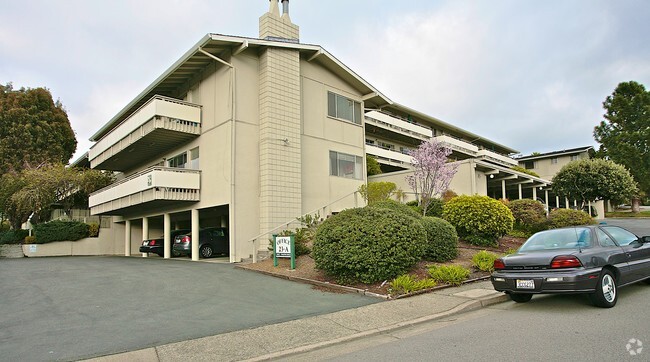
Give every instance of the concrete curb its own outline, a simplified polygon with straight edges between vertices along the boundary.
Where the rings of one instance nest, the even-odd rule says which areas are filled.
[[[386,333],[401,329],[410,327],[440,319],[454,315],[467,312],[492,305],[504,302],[510,299],[503,293],[502,295],[467,301],[447,311],[426,316],[407,321],[396,323],[392,325],[368,330],[331,340],[298,347],[282,351],[272,353],[244,360],[248,362],[260,361],[264,361],[281,358],[312,351],[363,338]]]

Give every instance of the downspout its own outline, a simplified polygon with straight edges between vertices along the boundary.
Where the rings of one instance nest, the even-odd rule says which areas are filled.
[[[199,46],[198,51],[207,56],[229,67],[231,71],[231,124],[231,166],[230,170],[231,174],[230,191],[229,216],[229,225],[228,229],[229,233],[229,261],[232,263],[237,262],[234,250],[236,237],[235,226],[235,179],[236,145],[236,124],[235,120],[236,116],[236,89],[235,84],[236,80],[235,73],[235,69],[233,65],[200,48]]]

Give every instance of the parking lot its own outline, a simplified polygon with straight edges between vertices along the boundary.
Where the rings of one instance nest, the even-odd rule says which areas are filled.
[[[0,259],[0,360],[72,360],[133,350],[178,341],[223,333],[376,303],[378,299],[358,295],[328,293],[315,290],[309,286],[238,269],[231,264],[220,263],[190,262],[185,259],[166,260],[158,258],[114,257],[54,257],[46,258]]]

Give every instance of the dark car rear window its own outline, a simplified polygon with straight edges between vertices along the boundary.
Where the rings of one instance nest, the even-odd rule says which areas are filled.
[[[573,228],[569,229],[558,229],[545,231],[537,233],[530,237],[522,246],[519,250],[524,251],[549,250],[560,249],[576,249],[588,247],[592,245],[592,234],[590,229],[586,228]]]

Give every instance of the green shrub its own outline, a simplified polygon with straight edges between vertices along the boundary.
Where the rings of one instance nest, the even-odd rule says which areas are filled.
[[[46,223],[38,224],[34,227],[34,231],[36,238],[35,243],[40,244],[58,241],[75,241],[87,237],[89,234],[89,225],[85,223],[74,221],[53,221]]]
[[[24,244],[34,244],[36,239],[35,236],[26,236],[24,240]]]
[[[512,229],[508,234],[510,236],[518,238],[527,238],[531,236],[535,233],[534,232],[526,231],[516,229]],[[545,223],[545,227],[546,226],[549,224]]]
[[[463,238],[464,241],[472,245],[484,247],[497,247],[498,245],[498,240],[493,237],[488,237],[481,235],[468,235]]]
[[[20,229],[18,230],[10,230],[0,233],[0,244],[14,244],[23,242],[25,238],[29,235],[29,231]]]
[[[398,211],[403,214],[411,217],[420,218],[421,214],[414,210],[410,207],[402,203],[398,202],[394,200],[381,200],[368,206],[376,208],[388,209]]]
[[[10,230],[11,226],[10,222],[6,220],[2,220],[4,221],[0,222],[0,234],[1,232],[5,232],[9,230]]]
[[[438,282],[457,286],[462,284],[470,275],[470,270],[458,265],[440,266],[436,266],[434,265],[429,267],[429,273],[432,279]]]
[[[512,169],[512,170],[527,174],[536,177],[540,177],[540,175],[533,171],[520,166],[514,166],[510,168]]]
[[[408,274],[399,276],[391,281],[391,294],[406,294],[417,291],[432,288],[436,286],[437,284],[435,280],[428,278],[419,280],[416,278]]]
[[[452,260],[458,256],[458,237],[455,228],[449,223],[441,218],[433,217],[422,217],[421,222],[426,232],[426,241],[424,255],[424,259],[437,262],[443,262]]]
[[[88,226],[89,231],[88,236],[91,237],[98,237],[100,229],[100,228],[99,224],[95,223],[89,223]]]
[[[502,203],[487,196],[476,195],[472,196],[461,195],[452,199],[445,204],[443,210],[443,218],[451,223],[456,229],[459,236],[470,243],[480,240],[490,240],[493,244],[500,237],[512,230],[514,219],[510,210]]]
[[[441,217],[443,209],[444,202],[440,199],[436,198],[432,198],[430,202],[425,216],[436,217]],[[421,205],[420,207],[418,201],[410,201],[405,204],[415,211],[420,215],[424,214]]]
[[[580,210],[566,209],[557,209],[550,212],[549,217],[548,224],[550,228],[558,228],[570,226],[575,226],[593,224],[597,223],[590,215],[585,212]]]
[[[391,279],[406,272],[423,257],[426,234],[418,219],[406,215],[402,212],[373,206],[346,210],[327,219],[318,227],[315,237],[312,254],[317,268],[336,278],[339,282],[357,281],[369,283]]]
[[[472,260],[472,265],[479,270],[488,272],[492,272],[495,270],[493,265],[495,260],[499,258],[497,254],[483,250],[484,251],[480,251],[473,255]]]
[[[546,212],[543,204],[535,200],[529,199],[520,199],[518,200],[514,200],[508,203],[508,207],[512,213],[514,220],[514,229],[525,231],[532,233],[545,229],[546,216]]]
[[[359,187],[359,191],[364,199],[369,205],[377,202],[387,200],[394,194],[397,189],[396,183],[391,182],[369,182],[366,184],[364,184]]]

